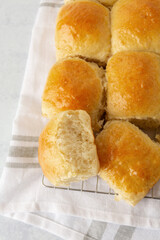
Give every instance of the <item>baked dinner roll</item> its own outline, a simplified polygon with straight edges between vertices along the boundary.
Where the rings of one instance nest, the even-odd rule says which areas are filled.
[[[146,126],[152,127],[160,125],[160,56],[153,53],[145,52],[122,52],[116,54],[109,60],[107,68],[107,111],[109,119],[124,119],[136,121],[136,123],[141,125],[145,127]]]
[[[98,2],[99,2],[107,6],[111,6],[118,0],[93,0],[91,1]],[[67,3],[79,1],[80,0],[65,0],[65,3]]]
[[[107,182],[110,186],[119,196],[119,197],[126,201],[133,206],[137,204],[148,192],[153,186],[160,178],[160,145],[154,142],[145,134],[141,131],[135,126],[128,122],[122,121],[113,121],[106,124],[104,129],[98,136],[96,140],[97,149],[100,162],[100,177]]]
[[[55,113],[67,110],[78,110],[80,109],[85,110],[91,115],[93,130],[98,131],[101,127],[102,122],[100,119],[104,112],[105,105],[105,101],[104,99],[105,95],[104,91],[105,77],[105,71],[94,63],[89,63],[81,59],[77,58],[68,58],[70,59],[61,60],[54,65],[50,71],[43,94],[42,99],[42,114],[50,119],[54,116]]]
[[[91,127],[91,123],[89,115],[85,111],[79,110],[81,111],[67,111],[57,114],[47,125],[41,134],[39,139],[39,143],[38,158],[43,172],[50,182],[57,186],[65,185],[69,185],[70,182],[74,182],[87,179],[92,176],[98,175],[99,167],[99,162],[95,145],[93,133]]]
[[[120,0],[115,3],[112,9],[111,18],[112,25],[111,29],[112,35],[112,53],[114,54],[117,52],[129,50],[140,50],[152,51],[156,53],[160,53],[160,42],[159,38],[160,34],[160,0]]]
[[[56,43],[56,50],[57,48],[56,55],[58,60],[64,58],[68,56],[78,56],[103,63],[106,62],[110,53],[110,25],[109,10],[102,5],[96,2],[88,0],[79,0],[81,1],[72,2],[63,6],[60,11],[57,18],[55,39]]]

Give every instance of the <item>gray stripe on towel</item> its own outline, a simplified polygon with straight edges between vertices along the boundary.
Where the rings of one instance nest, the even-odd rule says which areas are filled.
[[[12,140],[18,141],[33,142],[38,142],[39,137],[31,136],[17,135],[13,135],[12,138]]]
[[[125,226],[120,226],[114,238],[114,240],[129,240],[131,239],[133,234],[135,230],[135,227]]]
[[[9,157],[22,157],[29,158],[33,158],[38,156],[38,147],[30,147],[14,146],[10,146],[9,153]]]
[[[40,167],[39,163],[22,163],[10,162],[6,162],[5,167],[10,168],[40,168]]]
[[[84,238],[84,240],[88,240],[88,237],[92,237],[92,238],[97,240],[101,240],[105,230],[107,226],[107,223],[105,222],[96,221],[92,221],[92,222],[88,230],[87,234]]]

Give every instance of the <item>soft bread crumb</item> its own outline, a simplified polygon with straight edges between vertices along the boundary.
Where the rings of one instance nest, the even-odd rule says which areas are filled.
[[[42,168],[44,174],[49,180],[52,183],[56,186],[67,185],[71,182],[75,182],[88,179],[90,177],[97,175],[99,168],[99,161],[97,155],[96,146],[95,146],[93,133],[91,127],[91,121],[89,115],[84,111],[73,111],[71,110],[56,114],[55,118],[50,121],[40,136],[39,141],[39,152],[38,150],[39,161]]]

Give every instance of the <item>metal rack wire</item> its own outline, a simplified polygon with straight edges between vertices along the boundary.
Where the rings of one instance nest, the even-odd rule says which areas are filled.
[[[117,195],[112,189],[108,187],[107,190],[101,189],[100,190],[99,183],[102,182],[103,182],[106,187],[107,185],[98,175],[96,178],[94,182],[95,183],[94,185],[92,180],[89,181],[92,181],[92,189],[85,188],[85,184],[86,186],[88,182],[88,180],[84,181],[82,181],[79,183],[79,187],[73,187],[73,184],[72,184],[68,187],[56,187],[50,184],[48,180],[46,179],[44,175],[42,177],[42,183],[44,187],[49,188],[62,190],[83,192],[90,193],[102,194],[107,196],[109,195],[113,196]],[[157,186],[157,183],[144,198],[150,199],[153,199],[160,200],[160,180]],[[159,135],[160,137],[160,126],[159,128],[152,130],[148,129],[145,131],[143,130],[152,140],[157,141],[157,137],[155,136]],[[160,142],[159,138],[158,141],[159,142]]]
[[[116,196],[117,194],[113,192],[111,188],[108,188],[108,191],[100,191],[99,188],[99,182],[100,178],[97,176],[96,178],[95,189],[91,190],[90,189],[86,189],[84,188],[85,182],[87,182],[87,180],[85,181],[81,181],[80,183],[80,187],[78,188],[73,188],[72,186],[64,187],[56,187],[48,183],[46,183],[46,179],[44,175],[42,177],[42,185],[47,188],[57,189],[58,190],[73,191],[84,192],[91,193],[102,194],[108,196],[108,195],[112,196]],[[154,194],[154,188],[152,188],[149,193],[145,196],[145,198],[150,199],[160,200],[160,196],[156,196],[156,194]]]

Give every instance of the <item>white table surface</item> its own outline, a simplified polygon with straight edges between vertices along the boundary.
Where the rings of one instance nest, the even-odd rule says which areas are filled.
[[[0,142],[0,176],[8,153],[9,143],[11,136],[12,122],[14,118],[17,107],[24,73],[28,52],[32,29],[37,11],[38,11],[39,3],[40,0],[13,0],[6,0],[4,1],[0,0],[0,108],[1,112],[0,117],[0,131],[1,135]],[[22,223],[17,221],[0,216],[0,240],[60,240],[60,238],[39,229]]]

